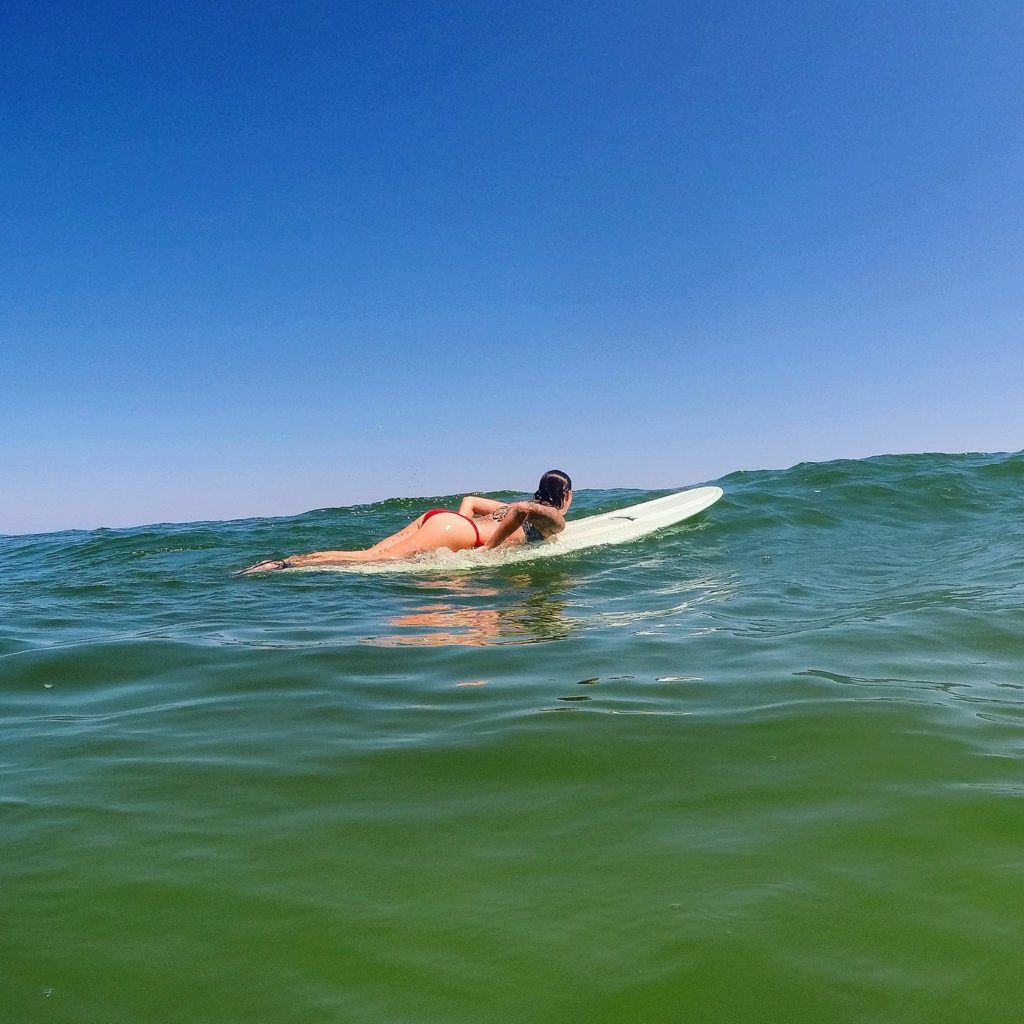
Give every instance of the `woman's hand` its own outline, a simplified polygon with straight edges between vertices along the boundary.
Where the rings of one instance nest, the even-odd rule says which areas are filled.
[[[459,509],[460,514],[471,518],[492,513],[504,504],[495,500],[472,495],[467,495],[462,499]]]

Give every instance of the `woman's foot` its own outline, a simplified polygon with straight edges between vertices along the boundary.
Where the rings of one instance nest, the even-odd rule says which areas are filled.
[[[273,559],[260,562],[234,573],[237,576],[261,573],[281,570],[287,567],[287,561],[283,559]]]

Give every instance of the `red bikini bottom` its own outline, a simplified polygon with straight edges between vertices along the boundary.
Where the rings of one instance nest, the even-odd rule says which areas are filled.
[[[470,518],[452,510],[440,508],[436,508],[430,510],[423,515],[423,525],[433,516],[442,513],[447,513],[459,516],[472,525],[476,536],[476,542],[473,547],[478,548],[485,545],[480,536],[478,527],[474,520]]]

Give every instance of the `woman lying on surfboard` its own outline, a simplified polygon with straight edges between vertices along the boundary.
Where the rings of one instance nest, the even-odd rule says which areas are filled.
[[[404,528],[367,549],[350,551],[321,551],[261,562],[243,570],[241,575],[291,568],[410,558],[415,555],[444,548],[454,551],[478,548],[512,547],[546,540],[562,531],[565,526],[564,515],[572,503],[572,484],[568,475],[558,469],[543,474],[533,500],[508,504],[491,499],[470,495],[463,498],[458,511],[443,509],[431,509]]]

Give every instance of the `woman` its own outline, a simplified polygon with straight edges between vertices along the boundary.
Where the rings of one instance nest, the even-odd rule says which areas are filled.
[[[544,541],[561,532],[565,526],[564,516],[572,502],[572,484],[568,475],[560,470],[551,470],[543,475],[533,500],[508,504],[491,499],[471,495],[463,498],[458,511],[443,509],[430,509],[403,529],[365,550],[345,551],[322,551],[261,562],[243,570],[242,575],[290,568],[409,558],[415,555],[444,548],[454,551],[479,548],[511,547]]]

